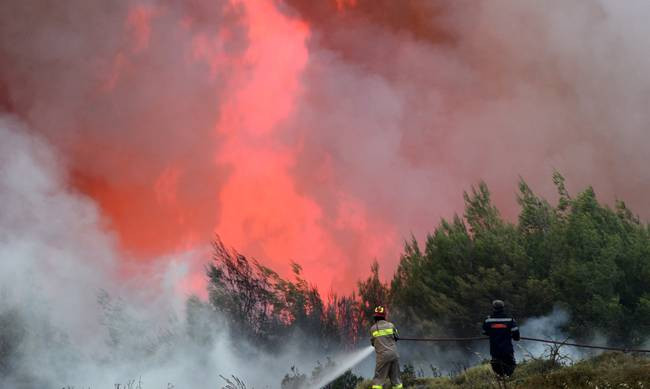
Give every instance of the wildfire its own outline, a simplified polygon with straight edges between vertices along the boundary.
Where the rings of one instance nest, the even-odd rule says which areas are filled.
[[[412,234],[420,240],[441,220],[463,210],[462,190],[481,180],[489,182],[495,204],[509,216],[517,215],[511,189],[515,177],[523,177],[545,197],[553,198],[553,188],[545,181],[553,168],[564,172],[578,186],[594,185],[607,200],[625,196],[634,207],[645,210],[646,156],[642,134],[646,81],[637,70],[647,57],[643,44],[615,45],[617,41],[644,42],[642,30],[628,28],[630,15],[646,15],[648,10],[585,2],[562,10],[526,2],[479,2],[367,0],[114,0],[108,8],[101,2],[70,0],[53,6],[31,7],[20,1],[7,2],[0,25],[0,106],[55,148],[72,188],[97,203],[108,231],[115,234],[131,270],[163,265],[177,256],[207,247],[216,234],[236,249],[287,276],[291,260],[302,264],[305,278],[316,283],[322,291],[351,289],[376,258],[385,277],[396,268],[403,239]],[[202,263],[190,268],[189,284],[203,277]],[[603,53],[617,52],[615,63],[602,60]]]
[[[231,27],[218,27],[213,31],[197,30],[191,17],[183,18],[172,27],[189,36],[190,52],[179,54],[179,60],[209,66],[208,80],[214,81],[227,69],[221,100],[210,107],[207,102],[196,108],[214,112],[215,121],[212,127],[196,137],[215,144],[211,149],[205,145],[188,149],[186,154],[152,162],[151,155],[137,155],[138,148],[122,150],[116,145],[104,145],[101,140],[86,136],[79,140],[76,153],[81,161],[97,157],[113,171],[117,168],[122,174],[105,176],[83,167],[73,171],[74,185],[99,203],[111,226],[118,234],[122,245],[136,258],[146,259],[189,249],[206,243],[218,232],[227,244],[270,265],[285,275],[290,271],[289,261],[300,261],[307,278],[326,291],[332,287],[351,288],[359,272],[394,243],[393,231],[378,220],[372,220],[362,201],[342,191],[337,194],[336,218],[325,217],[326,210],[313,197],[301,190],[295,176],[296,156],[301,150],[301,138],[286,132],[285,125],[303,94],[301,77],[310,60],[308,47],[311,31],[307,23],[282,11],[274,0],[238,0],[230,3],[229,9],[240,17],[245,28],[246,49],[242,52],[229,52],[227,48],[237,36]],[[155,24],[172,12],[164,7],[136,6],[129,10],[124,29],[129,42],[118,50],[101,93],[111,96],[136,77],[155,77],[137,66],[159,39]],[[202,268],[197,267],[198,274],[189,274],[182,290],[199,290]],[[335,231],[351,230],[364,237],[361,243],[340,240]],[[150,128],[157,111],[135,113],[141,126]],[[326,155],[319,170],[314,172],[325,180],[331,180],[330,157]],[[354,7],[357,1],[345,0],[336,2],[337,7]],[[158,139],[152,137],[150,145],[142,144],[137,147],[157,147]],[[341,271],[343,262],[352,266],[353,272]],[[371,235],[377,230],[384,232],[379,238]],[[153,105],[163,96],[152,96]],[[159,106],[170,107],[165,100]],[[186,129],[178,127],[179,136]]]
[[[290,172],[295,162],[294,155],[297,144],[287,145],[279,140],[283,135],[281,125],[283,120],[289,116],[300,94],[300,76],[308,61],[306,42],[309,36],[309,29],[305,23],[287,18],[269,1],[247,1],[246,4],[250,42],[241,71],[232,82],[233,96],[223,107],[217,130],[227,140],[216,156],[217,163],[231,167],[229,177],[219,197],[222,208],[217,230],[229,244],[266,261],[271,261],[276,268],[286,266],[288,260],[303,260],[308,270],[314,270],[313,263],[326,252],[340,258],[343,253],[336,251],[336,246],[318,224],[323,212],[313,200],[298,193]],[[316,281],[332,280],[332,270],[322,269]]]
[[[335,3],[336,7],[339,12],[341,12],[347,9],[356,7],[358,2],[358,0],[336,0]]]

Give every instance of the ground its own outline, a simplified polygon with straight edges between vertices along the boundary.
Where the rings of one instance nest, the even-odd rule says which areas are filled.
[[[546,360],[536,360],[522,363],[507,384],[507,388],[512,389],[534,388],[539,389],[581,389],[591,388],[595,389],[632,388],[636,389],[646,388],[650,389],[650,357],[644,356],[616,353],[606,353],[599,356],[579,362],[570,366],[561,366]],[[453,377],[431,378],[417,379],[413,382],[406,383],[405,388],[424,389],[485,389],[498,387],[490,367],[487,363],[468,369],[463,373]],[[370,389],[370,381],[364,381],[356,389]]]

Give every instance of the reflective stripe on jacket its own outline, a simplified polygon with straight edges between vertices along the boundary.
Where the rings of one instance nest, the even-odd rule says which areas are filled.
[[[374,347],[377,354],[394,354],[397,359],[398,356],[396,342],[398,338],[398,334],[397,330],[393,324],[385,320],[380,320],[371,326],[370,332],[371,334],[371,342]]]
[[[483,333],[490,337],[490,354],[494,357],[509,356],[514,354],[512,340],[518,341],[520,337],[519,329],[515,320],[501,312],[496,312],[486,319],[483,324]]]

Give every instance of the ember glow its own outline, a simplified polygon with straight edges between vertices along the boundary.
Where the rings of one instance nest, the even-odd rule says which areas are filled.
[[[551,172],[558,168],[576,187],[592,184],[605,199],[624,198],[647,217],[650,173],[647,169],[647,89],[650,83],[643,71],[650,61],[644,17],[650,13],[646,2],[574,1],[560,11],[534,2],[343,0],[316,1],[306,0],[71,1],[47,7],[34,0],[8,1],[0,9],[0,109],[18,117],[55,146],[68,173],[68,185],[98,203],[107,228],[115,232],[127,262],[150,263],[169,254],[206,247],[216,232],[226,243],[287,275],[292,261],[302,264],[306,277],[324,291],[350,291],[376,258],[386,278],[394,271],[404,239],[423,236],[443,218],[462,211],[462,192],[483,178],[491,186],[497,204],[508,212],[515,208],[514,187],[520,175],[542,194],[552,198]],[[201,289],[202,263],[193,267],[184,290]]]

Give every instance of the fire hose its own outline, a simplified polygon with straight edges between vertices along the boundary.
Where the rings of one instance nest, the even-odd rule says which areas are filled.
[[[611,351],[616,351],[626,353],[650,353],[650,350],[644,349],[626,348],[603,346],[599,346],[575,343],[564,341],[559,341],[521,336],[520,339],[523,340],[552,344],[582,348],[599,349]],[[436,342],[468,342],[488,340],[490,339],[487,337],[476,337],[454,338],[442,338],[438,337],[426,338],[418,338],[400,337],[399,340],[402,341]]]

